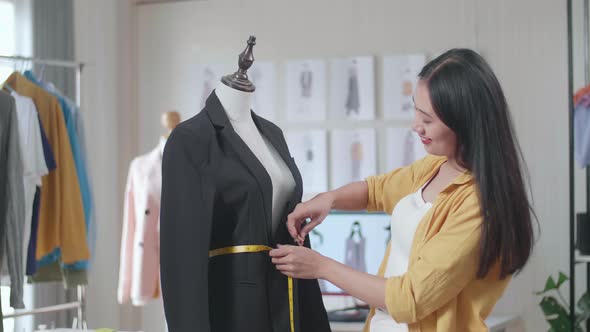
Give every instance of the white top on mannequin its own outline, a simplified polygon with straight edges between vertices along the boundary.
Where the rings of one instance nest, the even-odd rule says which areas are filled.
[[[235,131],[246,144],[265,168],[271,179],[273,192],[272,193],[272,231],[274,235],[280,221],[282,209],[295,188],[295,181],[288,167],[274,147],[259,131],[253,120],[251,112],[252,93],[239,91],[228,86],[220,81],[217,85],[215,93],[222,105]]]

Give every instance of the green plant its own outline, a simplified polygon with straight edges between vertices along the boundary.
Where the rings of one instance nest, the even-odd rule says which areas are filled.
[[[571,331],[572,325],[570,318],[569,306],[560,291],[560,287],[570,279],[562,272],[560,272],[556,283],[552,276],[548,277],[543,291],[534,293],[539,296],[543,296],[539,304],[550,327],[549,332],[567,332]],[[580,312],[575,312],[575,323],[574,327],[576,332],[584,332],[580,324],[590,318],[590,294],[584,293],[577,303],[577,307]],[[552,293],[557,294],[557,298],[547,294]]]

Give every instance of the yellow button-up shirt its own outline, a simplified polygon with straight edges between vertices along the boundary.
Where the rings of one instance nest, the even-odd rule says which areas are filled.
[[[407,323],[410,332],[443,332],[488,331],[484,321],[508,285],[510,277],[499,280],[499,264],[495,265],[484,279],[478,279],[476,275],[478,267],[482,219],[476,183],[470,173],[466,171],[439,193],[432,207],[420,222],[415,233],[409,259],[408,271],[404,275],[388,278],[386,282],[386,305],[389,313],[397,323]],[[404,197],[416,191],[434,176],[446,158],[429,156],[410,165],[382,175],[367,178],[369,196],[368,203],[368,211],[383,211],[391,214],[396,204]],[[389,256],[389,245],[377,275],[383,276]],[[363,332],[370,332],[370,323],[375,311],[373,307],[368,318]]]

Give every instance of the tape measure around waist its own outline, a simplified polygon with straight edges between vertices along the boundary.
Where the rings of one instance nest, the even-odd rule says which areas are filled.
[[[263,245],[241,245],[239,246],[233,246],[220,248],[209,251],[209,258],[212,258],[218,256],[231,254],[248,253],[264,252],[272,250],[273,248]],[[294,310],[293,287],[293,279],[290,277],[288,277],[288,291],[289,303],[290,325],[290,331],[295,332],[294,323]]]

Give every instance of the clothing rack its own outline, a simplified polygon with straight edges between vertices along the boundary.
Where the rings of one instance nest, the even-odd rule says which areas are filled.
[[[80,107],[81,95],[80,97],[81,85],[81,76],[85,63],[81,62],[73,61],[69,61],[53,59],[45,59],[41,58],[20,56],[16,55],[12,56],[0,55],[0,60],[4,60],[14,62],[28,62],[37,64],[42,65],[58,67],[75,69],[76,77],[76,96],[75,101],[77,106]]]
[[[77,286],[77,300],[72,302],[28,310],[19,311],[12,314],[4,315],[3,319],[11,318],[30,315],[35,315],[43,313],[56,312],[75,309],[77,310],[76,316],[73,321],[72,328],[87,329],[86,312],[86,286]],[[75,100],[76,106],[81,107],[81,77],[82,71],[85,65],[83,62],[59,60],[55,59],[47,59],[35,57],[28,57],[16,55],[10,56],[4,55],[0,55],[0,61],[22,62],[57,67],[74,69],[76,74],[75,76],[76,83],[75,85],[76,89]]]

